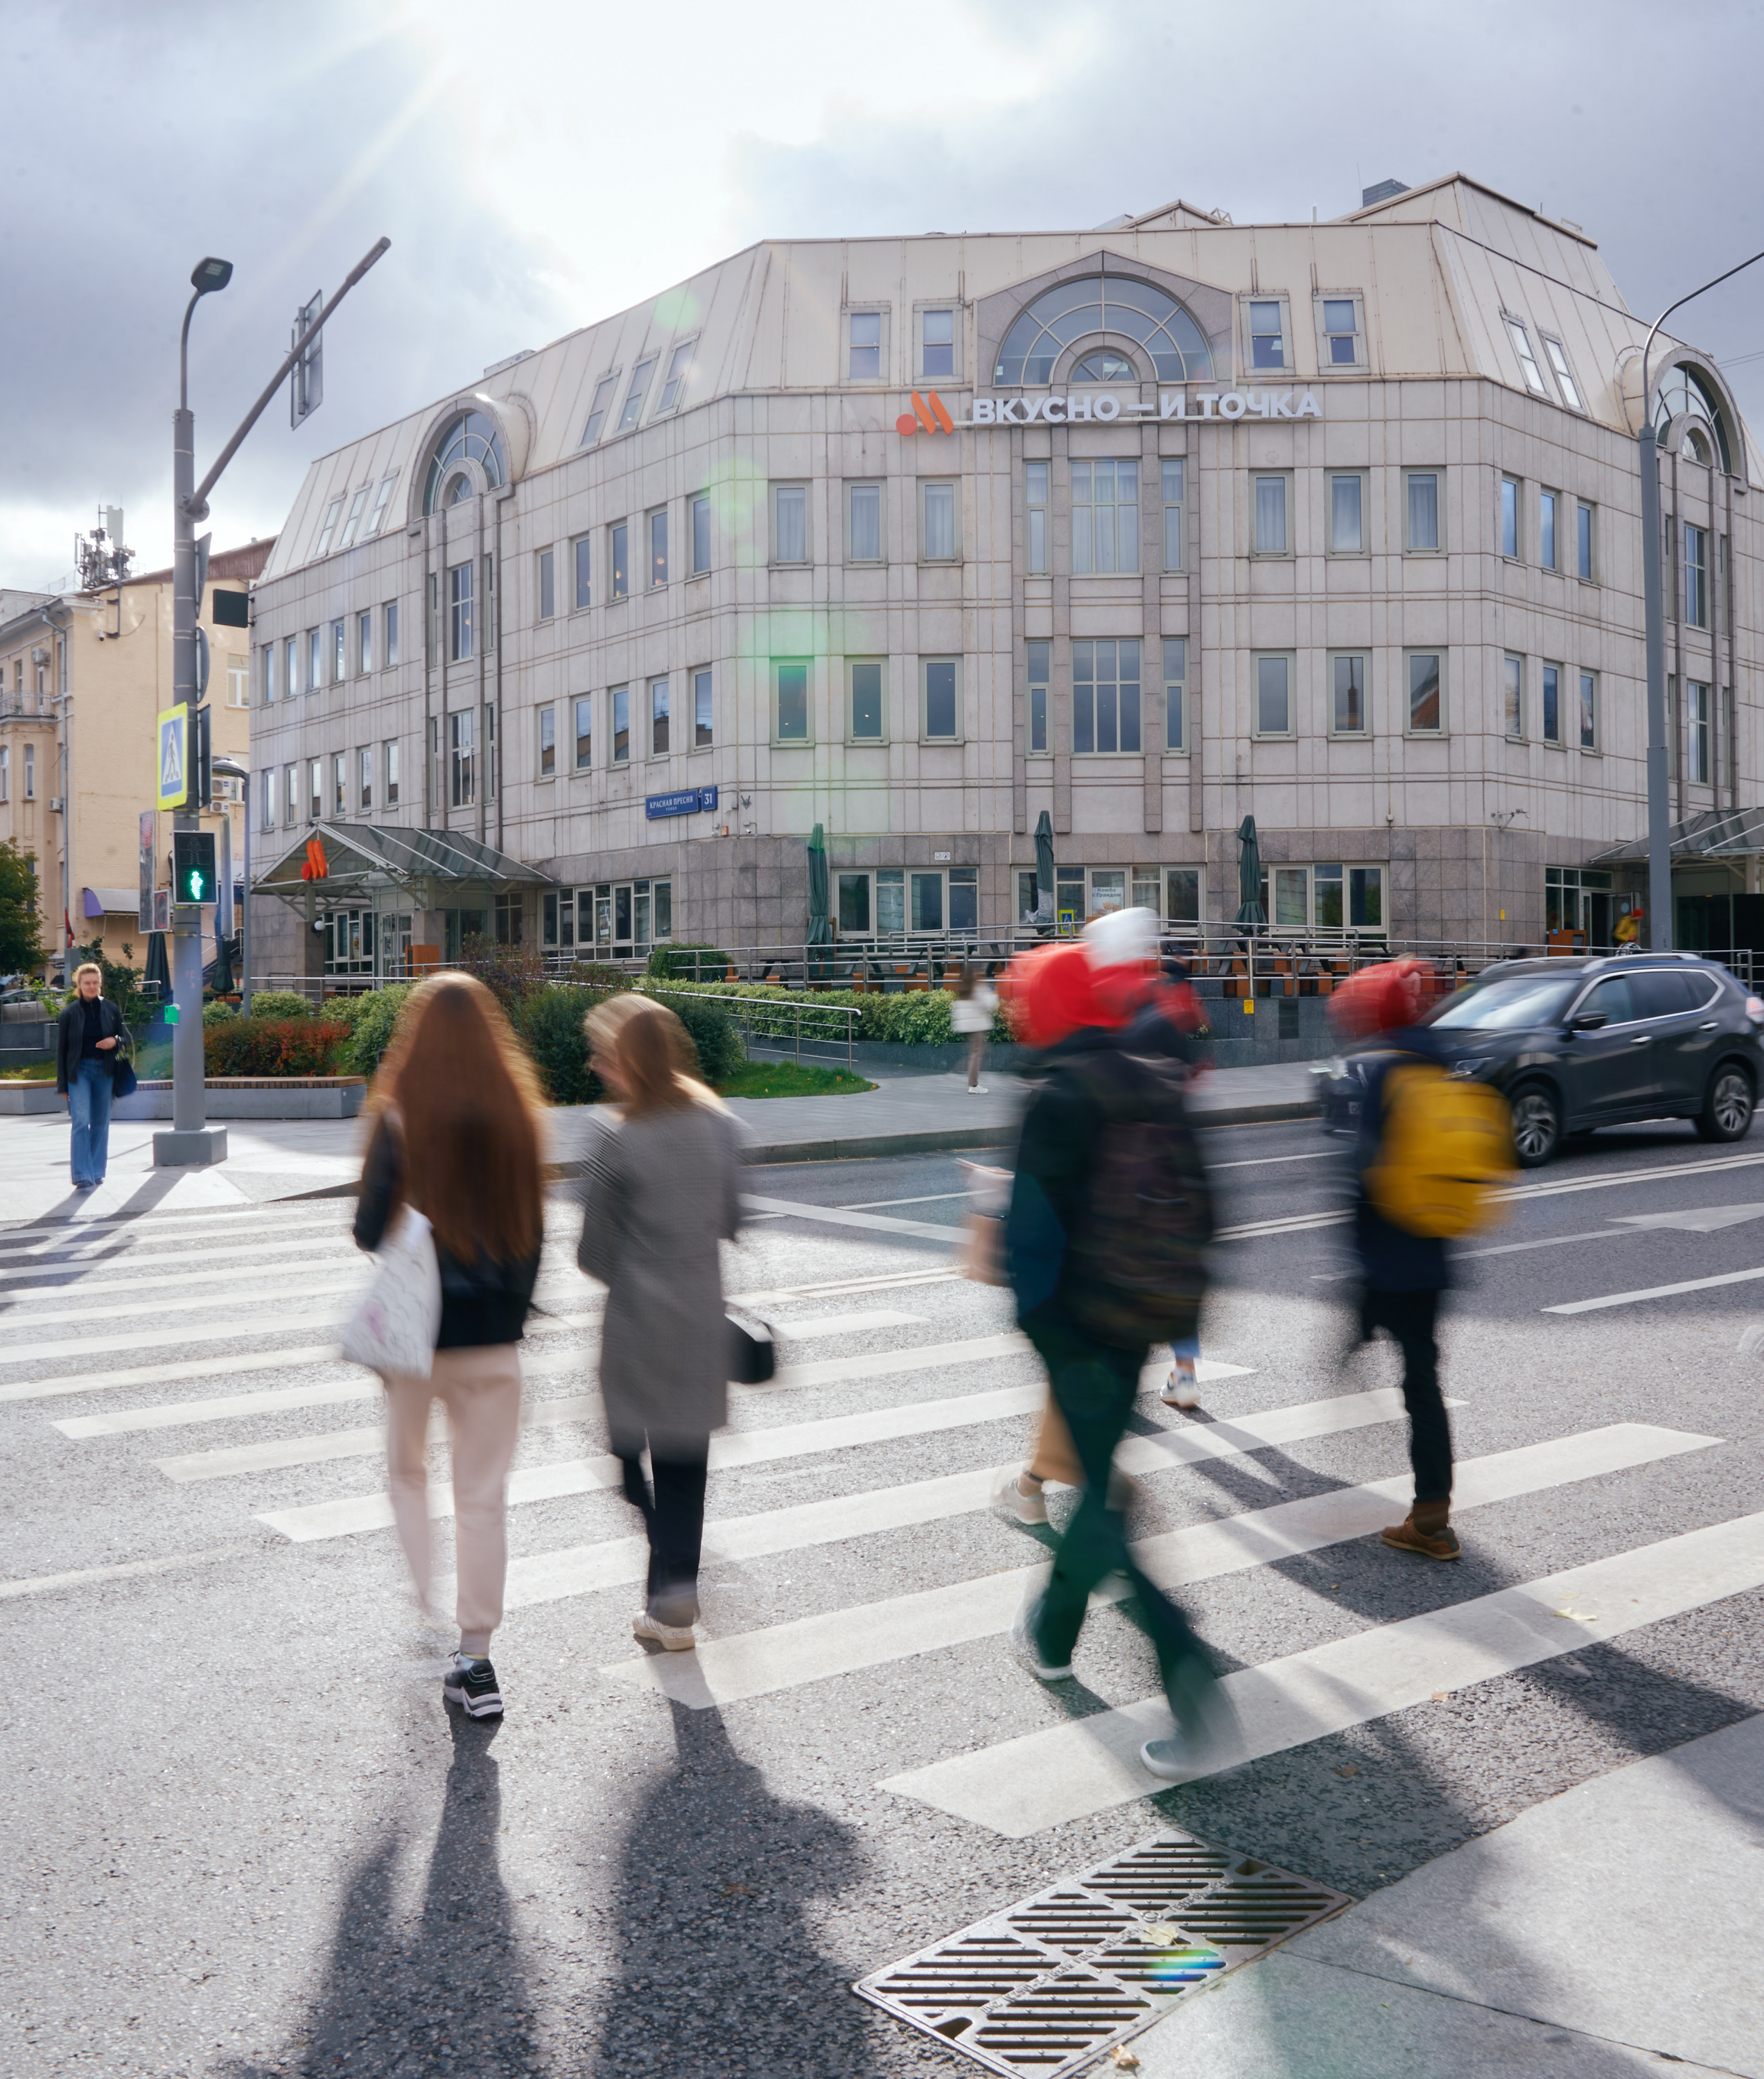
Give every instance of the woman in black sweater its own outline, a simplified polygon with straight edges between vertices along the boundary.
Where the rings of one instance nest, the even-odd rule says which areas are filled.
[[[86,963],[75,968],[75,998],[60,1014],[57,1032],[57,1089],[68,1098],[72,1127],[70,1152],[72,1182],[76,1190],[90,1190],[104,1182],[107,1159],[107,1138],[113,1090],[113,1077],[124,1023],[118,1006],[102,996],[103,970],[94,963]]]

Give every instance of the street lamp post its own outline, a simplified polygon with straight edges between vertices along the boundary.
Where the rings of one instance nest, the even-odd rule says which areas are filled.
[[[1651,349],[1666,319],[1689,302],[1764,257],[1762,252],[1686,295],[1661,313],[1649,333],[1643,351],[1640,408],[1642,423],[1637,436],[1640,461],[1648,733],[1649,944],[1655,951],[1671,949],[1674,935],[1670,873],[1670,807],[1664,641],[1663,533],[1659,495],[1657,428],[1654,422],[1650,374]]]

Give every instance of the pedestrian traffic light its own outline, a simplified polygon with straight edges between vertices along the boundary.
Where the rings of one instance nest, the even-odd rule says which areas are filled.
[[[212,903],[216,900],[218,886],[215,834],[208,832],[174,832],[174,901],[179,905]]]

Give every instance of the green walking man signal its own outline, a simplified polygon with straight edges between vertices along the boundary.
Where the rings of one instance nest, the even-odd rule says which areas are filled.
[[[174,904],[197,905],[214,902],[217,898],[216,839],[212,832],[174,832],[173,836],[174,854]]]

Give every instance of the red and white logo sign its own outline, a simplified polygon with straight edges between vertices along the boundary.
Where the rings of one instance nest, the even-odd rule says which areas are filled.
[[[946,407],[934,390],[924,397],[916,391],[911,395],[914,412],[901,414],[896,420],[896,432],[903,437],[911,436],[922,427],[926,433],[953,433],[954,424]]]

